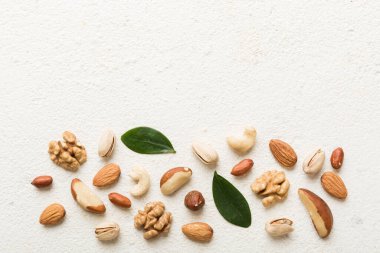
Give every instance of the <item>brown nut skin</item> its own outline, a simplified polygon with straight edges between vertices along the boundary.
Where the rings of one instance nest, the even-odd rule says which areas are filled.
[[[57,203],[53,203],[44,209],[44,210],[41,214],[39,220],[40,224],[45,225],[55,225],[61,222],[61,221],[65,216],[66,212],[63,206],[62,205]]]
[[[331,165],[334,169],[340,169],[342,165],[344,157],[344,152],[342,148],[340,146],[333,151],[330,159]]]
[[[297,156],[293,148],[287,143],[281,140],[276,139],[272,139],[269,143],[269,147],[273,155],[278,162],[285,167],[290,168],[294,166],[296,164],[297,160]]]
[[[184,203],[187,208],[191,210],[196,211],[200,209],[204,206],[205,202],[205,200],[201,192],[194,190],[195,191],[191,191],[185,196]]]
[[[99,187],[104,187],[109,186],[117,182],[120,176],[121,172],[119,165],[118,165],[114,163],[110,163],[101,168],[94,177],[93,180],[93,185]]]
[[[251,170],[254,164],[253,160],[251,159],[244,159],[234,166],[231,171],[231,174],[235,176],[241,176],[245,174]]]
[[[88,188],[80,179],[76,178],[74,178],[71,183],[71,193],[73,197],[74,200],[84,209],[90,212],[101,214],[105,212],[106,208],[104,204],[99,197],[92,192],[88,192],[87,189],[85,195],[81,194],[84,192],[80,192],[80,198],[78,198],[78,193],[76,189],[77,184],[82,186],[82,188]]]
[[[324,190],[332,196],[340,199],[344,199],[346,198],[348,194],[347,189],[342,179],[337,173],[333,172],[325,172],[321,177],[321,183]]]
[[[165,195],[170,195],[177,191],[178,190],[189,181],[192,175],[192,171],[190,168],[186,167],[177,167],[171,169],[166,172],[165,172],[160,181],[160,186],[161,192]]]
[[[108,197],[111,202],[116,205],[122,207],[126,208],[130,208],[131,207],[131,203],[130,199],[123,195],[115,192],[111,192],[113,193],[108,194]]]
[[[333,216],[331,211],[329,207],[326,202],[314,193],[308,190],[303,188],[298,188],[298,194],[301,200],[309,213],[310,217],[319,236],[322,238],[329,236],[333,226]]]
[[[38,188],[46,187],[52,184],[53,180],[54,179],[50,176],[49,176],[43,175],[45,176],[39,176],[34,179],[31,183],[33,185]]]
[[[195,241],[204,242],[209,242],[212,238],[213,234],[213,230],[211,226],[206,223],[200,222],[195,222],[187,224],[186,224],[182,226],[182,232],[190,239]]]

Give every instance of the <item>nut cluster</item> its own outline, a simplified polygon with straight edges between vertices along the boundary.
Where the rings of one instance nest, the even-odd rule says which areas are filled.
[[[261,177],[257,178],[251,186],[252,191],[264,197],[262,200],[263,207],[268,207],[275,203],[276,201],[281,200],[285,198],[288,192],[290,185],[289,181],[285,178],[285,173],[274,170],[270,171],[266,171]]]
[[[137,215],[134,218],[134,226],[138,229],[144,229],[144,238],[148,240],[157,236],[161,233],[167,234],[170,230],[172,219],[172,214],[169,212],[165,212],[165,205],[159,201],[147,203],[143,211],[139,210]]]
[[[48,151],[50,155],[50,159],[55,163],[65,169],[72,171],[76,171],[80,166],[82,164],[87,160],[87,154],[84,146],[77,142],[76,136],[72,133],[66,130],[63,134],[64,141],[50,141]]]

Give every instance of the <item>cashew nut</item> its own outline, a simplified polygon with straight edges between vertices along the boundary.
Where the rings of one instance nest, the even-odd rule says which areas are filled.
[[[227,137],[227,142],[229,146],[237,152],[240,153],[245,153],[251,149],[254,145],[256,141],[256,129],[252,127],[246,127],[244,131],[244,132],[243,136],[239,137],[231,136]]]
[[[135,197],[140,197],[146,193],[149,189],[150,185],[150,177],[148,172],[144,169],[140,167],[134,167],[130,173],[129,174],[130,177],[137,183],[130,191],[131,195]]]

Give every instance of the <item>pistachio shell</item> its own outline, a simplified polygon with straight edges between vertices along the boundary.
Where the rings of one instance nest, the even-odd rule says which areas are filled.
[[[320,149],[317,150],[310,154],[306,157],[303,163],[303,169],[306,174],[317,174],[322,169],[325,159],[325,152]]]
[[[203,163],[208,164],[213,164],[217,162],[218,160],[218,155],[215,149],[210,145],[206,143],[197,141],[194,141],[192,145],[192,148],[194,153]]]
[[[95,233],[97,238],[102,241],[107,241],[112,240],[118,237],[120,229],[119,225],[117,223],[111,222],[106,222],[99,224],[95,229]]]
[[[111,156],[115,146],[116,142],[115,134],[114,134],[112,130],[108,129],[104,131],[99,141],[98,148],[98,152],[99,156],[104,157],[109,157]]]
[[[288,234],[294,230],[292,226],[293,222],[290,220],[286,218],[282,218],[273,220],[267,222],[265,226],[266,231],[272,236],[276,237],[283,236]]]

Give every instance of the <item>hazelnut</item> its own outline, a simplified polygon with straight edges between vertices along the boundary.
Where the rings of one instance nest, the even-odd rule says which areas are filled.
[[[197,191],[190,191],[185,197],[184,202],[185,206],[191,210],[195,211],[200,209],[204,206],[205,202],[205,200],[201,192]]]

